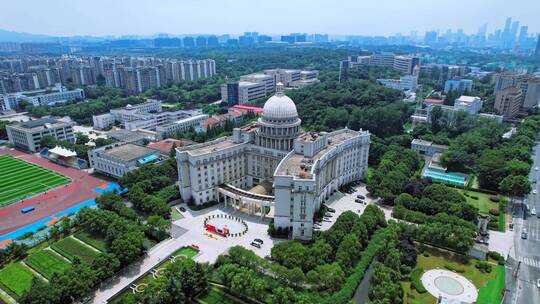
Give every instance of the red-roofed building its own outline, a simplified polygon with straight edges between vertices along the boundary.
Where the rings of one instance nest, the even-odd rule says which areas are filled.
[[[168,138],[160,141],[150,143],[146,146],[149,148],[155,149],[160,151],[162,155],[166,155],[168,156],[174,144],[177,147],[181,147],[193,144],[194,142],[190,140],[186,139],[179,139],[181,140]]]
[[[254,106],[244,105],[235,105],[231,108],[243,111],[253,112],[259,115],[261,115],[263,111],[263,108]]]

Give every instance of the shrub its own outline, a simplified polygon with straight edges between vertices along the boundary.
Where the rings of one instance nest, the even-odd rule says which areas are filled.
[[[500,201],[498,196],[496,195],[491,195],[490,198],[491,201],[494,202],[498,202]]]
[[[455,272],[460,273],[464,273],[465,271],[465,269],[453,266],[454,265],[449,264],[445,264],[445,266],[444,267],[449,270]]]
[[[412,271],[410,276],[411,280],[411,286],[419,293],[423,293],[427,292],[427,291],[423,285],[421,279],[421,275],[423,274],[424,270],[421,268],[417,268]]]
[[[498,222],[497,220],[493,220],[488,223],[488,229],[493,230],[498,230]]]
[[[480,199],[476,196],[470,196],[471,199],[477,200]]]
[[[489,251],[488,256],[494,260],[499,260],[499,259],[501,256],[498,252],[494,251]]]
[[[503,256],[500,256],[498,259],[498,264],[502,266],[506,265],[505,264],[505,260]]]
[[[423,253],[424,257],[428,257],[431,255],[427,252],[425,252]]]
[[[485,261],[479,261],[475,266],[476,268],[482,272],[486,273],[490,273],[492,270],[492,265]]]
[[[489,210],[489,212],[491,215],[498,216],[500,213],[498,209],[493,208]]]

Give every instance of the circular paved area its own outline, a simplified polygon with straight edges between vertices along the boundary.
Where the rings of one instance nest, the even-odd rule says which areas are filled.
[[[208,218],[207,224],[213,225],[217,227],[218,228],[224,228],[224,227],[228,228],[231,234],[242,233],[246,228],[242,223],[242,222],[238,220],[233,218],[233,219],[226,217],[216,217],[212,218]]]
[[[448,299],[458,300],[467,303],[472,303],[476,301],[478,294],[476,287],[467,279],[461,275],[448,270],[440,269],[433,269],[424,272],[421,279],[424,286],[428,292],[437,298],[441,296]]]

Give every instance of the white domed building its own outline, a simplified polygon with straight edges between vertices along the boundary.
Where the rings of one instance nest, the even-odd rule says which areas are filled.
[[[288,228],[291,232],[290,237],[300,239],[311,239],[313,230],[313,216],[327,198],[342,185],[362,179],[367,173],[367,163],[370,140],[370,132],[344,129],[329,133],[303,133],[300,127],[301,123],[294,101],[284,94],[282,84],[277,84],[276,94],[268,99],[264,106],[262,115],[257,122],[242,128],[235,128],[231,137],[224,137],[205,143],[177,148],[177,157],[180,193],[183,200],[199,204],[217,201],[243,212],[262,217],[274,218],[274,227]]]

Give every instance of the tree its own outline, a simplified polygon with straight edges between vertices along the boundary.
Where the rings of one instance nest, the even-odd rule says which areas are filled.
[[[440,106],[434,106],[431,112],[431,129],[433,133],[438,133],[440,130],[441,129],[440,124],[440,120],[443,116],[443,112]]]
[[[497,190],[500,183],[505,176],[507,171],[505,165],[505,157],[503,152],[499,150],[485,150],[476,162],[476,171],[478,175],[478,181],[481,188],[486,189],[493,190]]]
[[[293,304],[298,303],[297,300],[294,290],[288,287],[279,287],[275,289],[274,289],[271,296],[270,297],[270,304]]]
[[[514,196],[523,196],[527,194],[531,191],[531,186],[529,181],[526,176],[515,175],[511,175],[504,178],[500,183],[500,189],[504,194],[509,195],[512,200]]]
[[[24,304],[52,304],[59,303],[59,299],[60,295],[58,290],[54,288],[50,288],[50,286],[38,278],[33,278],[31,288],[26,292],[23,295],[19,300],[19,303]]]
[[[106,253],[100,253],[92,262],[92,269],[94,269],[99,280],[103,280],[107,278],[112,276],[120,267],[120,262],[114,255]]]
[[[150,232],[149,230],[150,235],[152,235],[154,239],[158,239],[161,240],[166,239],[169,235],[168,229],[169,230],[171,224],[171,222],[161,217],[156,215],[153,215],[148,217],[147,222],[148,227],[149,225]]]
[[[319,286],[321,290],[327,290],[331,292],[335,291],[340,288],[343,283],[345,278],[345,274],[337,262],[330,264],[325,264],[317,266],[314,270],[309,271],[307,275],[307,279],[313,284],[315,284]]]
[[[357,259],[361,250],[361,244],[357,237],[354,233],[350,233],[344,237],[336,253],[335,261],[340,264],[342,269],[348,269],[353,266]]]

